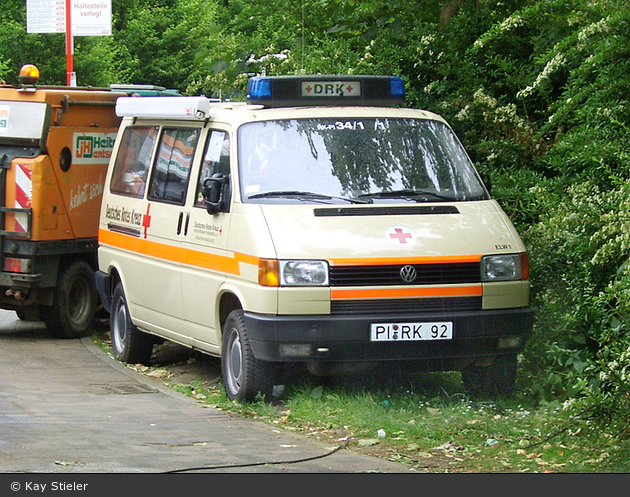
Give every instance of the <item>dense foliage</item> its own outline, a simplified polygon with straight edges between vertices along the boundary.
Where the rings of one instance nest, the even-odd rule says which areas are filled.
[[[517,225],[529,248],[532,262],[532,297],[538,309],[535,333],[522,359],[521,390],[539,401],[562,400],[570,408],[627,436],[630,406],[630,268],[627,262],[630,248],[630,106],[626,95],[630,86],[630,13],[629,0],[428,0],[416,3],[396,0],[113,0],[114,32],[112,36],[75,39],[75,66],[79,85],[105,85],[122,82],[159,84],[188,93],[241,99],[248,74],[335,73],[393,74],[403,76],[407,86],[409,105],[439,112],[451,122],[480,170],[491,178],[494,194]],[[12,83],[22,63],[38,64],[43,82],[61,84],[66,80],[63,36],[25,34],[25,0],[4,0],[0,20],[0,77]]]

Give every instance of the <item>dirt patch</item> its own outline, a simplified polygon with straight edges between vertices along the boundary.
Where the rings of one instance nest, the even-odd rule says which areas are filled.
[[[195,380],[198,380],[204,383],[221,383],[221,368],[219,359],[197,352],[185,347],[167,341],[162,344],[154,346],[154,351],[151,360],[152,365],[156,367],[162,367],[167,368],[169,381],[179,384],[187,384]]]
[[[149,368],[144,368],[137,366],[136,370],[141,373],[156,378],[168,378],[169,382],[186,385],[193,381],[198,380],[205,383],[221,383],[221,373],[220,360],[167,340],[162,343],[154,345]],[[111,348],[111,336],[109,330],[109,323],[105,322],[96,328],[98,339],[107,346]]]

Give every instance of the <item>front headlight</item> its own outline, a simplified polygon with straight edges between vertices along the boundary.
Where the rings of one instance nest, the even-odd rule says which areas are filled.
[[[482,281],[505,281],[518,280],[522,279],[521,262],[521,254],[508,254],[506,255],[497,255],[485,256],[481,258],[481,277]]]
[[[314,261],[310,260],[298,261],[284,261],[279,261],[280,285],[283,286],[324,286],[328,285],[328,264],[324,261]]]

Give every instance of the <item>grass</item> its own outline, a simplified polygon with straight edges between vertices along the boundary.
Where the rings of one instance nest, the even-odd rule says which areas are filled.
[[[518,397],[494,401],[474,401],[463,394],[459,373],[425,373],[409,374],[399,371],[376,375],[360,375],[323,381],[309,376],[296,377],[273,402],[234,403],[227,398],[219,378],[210,381],[199,378],[182,383],[168,371],[176,364],[163,364],[149,367],[130,366],[143,374],[161,379],[168,386],[203,403],[234,414],[259,420],[275,426],[321,440],[333,446],[346,445],[353,450],[401,463],[420,472],[443,473],[623,473],[630,471],[630,442],[590,426],[588,419],[571,419],[558,402],[535,403],[532,398]],[[102,333],[94,339],[103,349],[111,353],[106,337]],[[186,360],[202,367],[206,357],[193,354]]]
[[[534,408],[514,399],[496,402],[474,402],[462,395],[448,395],[445,390],[433,393],[430,389],[419,391],[382,389],[371,387],[351,388],[335,385],[324,387],[304,383],[290,387],[285,393],[280,408],[272,409],[261,403],[236,406],[218,402],[220,407],[338,444],[348,442],[354,449],[402,463],[425,472],[512,473],[593,473],[628,469],[628,463],[616,469],[614,455],[621,456],[621,449],[609,435],[593,433],[587,429],[586,423],[567,419],[559,405],[548,404]],[[429,384],[441,383],[447,385],[453,382],[453,374],[420,375]]]

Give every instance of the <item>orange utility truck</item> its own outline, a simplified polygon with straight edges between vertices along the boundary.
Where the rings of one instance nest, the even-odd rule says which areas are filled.
[[[104,178],[120,122],[115,112],[115,103],[120,96],[174,94],[160,87],[113,85],[109,88],[46,86],[36,85],[40,73],[35,66],[27,65],[20,72],[20,86],[0,85],[0,309],[15,310],[20,319],[44,321],[50,333],[55,336],[71,338],[85,336],[99,306],[95,278],[98,223]]]

